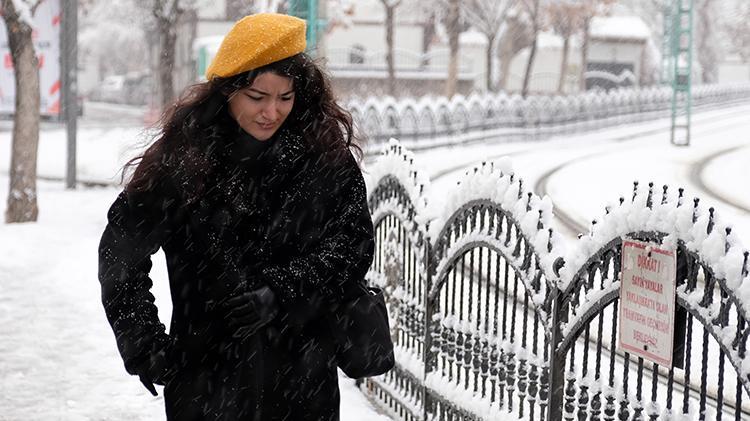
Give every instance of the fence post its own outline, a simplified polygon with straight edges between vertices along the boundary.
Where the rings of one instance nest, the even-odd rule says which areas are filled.
[[[427,421],[429,410],[431,403],[428,397],[428,387],[426,383],[426,378],[432,369],[433,361],[431,349],[432,347],[432,337],[430,328],[434,310],[430,298],[430,294],[432,287],[432,277],[435,266],[431,240],[426,233],[424,239],[425,243],[424,252],[424,259],[426,271],[424,294],[425,311],[424,322],[424,350],[424,378],[422,379],[423,395],[423,420]],[[425,232],[429,232],[429,222],[425,228]]]
[[[565,353],[558,353],[558,347],[563,339],[560,324],[567,321],[567,305],[565,302],[564,292],[560,290],[557,284],[552,291],[553,296],[552,303],[552,319],[550,348],[549,390],[548,421],[562,421],[565,379]],[[558,259],[554,266],[555,271],[559,279],[559,270],[564,264],[563,259]]]

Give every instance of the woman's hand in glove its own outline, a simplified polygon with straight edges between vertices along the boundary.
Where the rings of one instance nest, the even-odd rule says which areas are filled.
[[[158,396],[153,384],[164,385],[174,376],[175,372],[166,355],[165,350],[152,349],[152,352],[146,360],[137,367],[135,371],[143,385],[149,390],[153,396]]]
[[[279,310],[275,295],[267,285],[252,291],[242,293],[227,300],[225,304],[229,326],[234,330],[233,337],[243,340],[252,335],[275,318]]]

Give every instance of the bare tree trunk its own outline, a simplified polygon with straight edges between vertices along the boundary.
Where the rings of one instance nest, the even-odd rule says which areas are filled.
[[[488,39],[488,44],[486,52],[486,88],[488,92],[493,92],[494,90],[492,75],[493,62],[492,61],[493,56],[492,55],[494,44],[495,44],[496,34],[486,34]]]
[[[449,51],[450,51],[448,67],[448,71],[445,88],[445,94],[448,98],[452,98],[456,93],[457,89],[458,73],[459,37],[459,25],[460,21],[459,10],[459,0],[450,0],[447,23],[447,28],[449,39]]]
[[[395,74],[394,51],[394,7],[390,6],[386,6],[386,18],[385,22],[386,26],[386,44],[387,48],[386,57],[388,77],[388,92],[392,97],[396,97],[396,79]]]
[[[506,23],[507,27],[498,40],[499,44],[497,54],[500,61],[500,77],[498,87],[501,90],[507,90],[510,68],[513,58],[522,50],[531,44],[531,36],[530,29],[517,19],[509,19]]]
[[[160,97],[162,109],[166,109],[172,102],[174,94],[173,79],[173,75],[175,60],[176,31],[171,25],[167,25],[163,22],[160,22],[160,47],[161,53],[159,57],[159,69]]]
[[[427,56],[432,40],[435,35],[435,14],[432,12],[423,26],[422,53],[421,66],[425,67],[429,66],[429,59]]]
[[[535,34],[533,38],[533,42],[531,45],[527,63],[524,76],[522,90],[522,96],[525,97],[528,95],[531,76],[533,66],[537,50],[537,37],[538,31],[535,30]]]
[[[697,54],[697,58],[701,66],[701,79],[702,83],[715,83],[718,77],[717,62],[718,64],[717,43],[714,38],[714,21],[711,8],[714,3],[710,0],[703,0],[695,3],[697,3],[697,28],[696,35],[698,36],[695,50]]]
[[[160,47],[158,63],[159,98],[162,109],[165,109],[171,105],[174,98],[174,84],[173,75],[175,64],[175,47],[177,39],[177,26],[184,11],[180,6],[180,0],[172,0],[169,4],[169,10],[165,10],[164,5],[164,0],[154,0],[153,7],[153,14],[156,19],[157,32],[159,35],[159,43]]]
[[[581,92],[585,92],[587,88],[586,85],[586,79],[585,75],[587,71],[588,63],[589,50],[590,36],[590,25],[591,19],[590,17],[586,17],[583,22],[582,35],[581,58],[581,64],[579,80],[579,88]]]
[[[570,43],[570,36],[565,36],[563,42],[563,46],[561,63],[560,74],[558,85],[558,94],[563,94],[565,87],[565,80],[567,76],[568,58]]]
[[[36,190],[37,155],[39,135],[40,102],[39,65],[32,39],[32,29],[29,24],[21,20],[12,0],[2,0],[2,7],[14,69],[15,85],[15,107],[10,174],[10,185],[5,216],[6,223],[37,221],[38,213]]]

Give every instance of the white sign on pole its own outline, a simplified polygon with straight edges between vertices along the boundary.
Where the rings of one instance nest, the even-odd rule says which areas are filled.
[[[39,62],[40,92],[40,114],[47,116],[58,116],[60,112],[60,34],[61,12],[60,0],[43,0],[36,10],[33,19],[33,30],[32,37]],[[15,107],[15,79],[6,28],[2,19],[0,19],[0,55],[3,59],[0,63],[0,114],[13,114]]]
[[[657,245],[639,241],[623,239],[622,252],[622,274],[620,288],[619,327],[619,348],[632,354],[666,367],[672,367],[675,305],[676,260],[674,251],[662,249]]]

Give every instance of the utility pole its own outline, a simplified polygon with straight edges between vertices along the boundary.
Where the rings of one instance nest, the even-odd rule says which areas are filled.
[[[307,48],[307,52],[312,55],[316,55],[316,51],[321,30],[326,27],[326,20],[319,17],[319,0],[291,0],[289,4],[289,14],[298,17],[307,21],[307,30],[306,34]]]
[[[671,125],[671,144],[678,146],[689,146],[690,142],[691,111],[692,103],[691,89],[692,83],[693,16],[693,6],[694,0],[674,0],[672,11],[673,17],[671,35],[672,55],[671,59],[673,63]]]
[[[62,16],[61,23],[61,92],[62,116],[66,123],[67,141],[67,158],[65,184],[67,189],[75,189],[77,181],[76,168],[77,162],[76,158],[77,150],[77,118],[78,114],[77,97],[77,26],[78,0],[60,0]]]
[[[663,34],[661,44],[661,62],[660,83],[666,86],[671,85],[674,74],[673,35],[673,29],[675,22],[675,15],[673,12],[673,0],[663,0]]]

